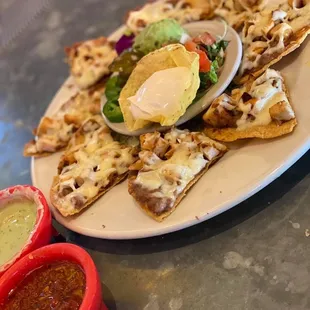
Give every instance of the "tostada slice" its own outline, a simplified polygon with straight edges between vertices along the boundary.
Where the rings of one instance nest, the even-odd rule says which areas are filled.
[[[239,77],[236,78],[236,82],[242,84],[246,82],[252,76],[257,77],[262,74],[265,70],[299,47],[310,32],[310,1],[296,1],[289,1],[291,4],[285,3],[275,8],[266,9],[256,13],[245,21],[241,37],[244,50],[243,57],[240,68]]]
[[[89,88],[99,81],[103,76],[108,75],[110,71],[109,67],[117,55],[112,43],[107,38],[103,37],[98,38],[89,40],[82,42],[76,43],[70,47],[68,47],[65,49],[67,56],[67,61],[70,67],[70,72],[77,86],[81,89]]]
[[[290,102],[289,95],[282,76],[279,72],[272,69],[267,69],[266,72],[255,80],[250,81],[240,88],[232,90],[231,96],[224,94],[215,99],[208,110],[204,115],[203,118],[207,126],[205,132],[210,138],[226,142],[247,138],[260,138],[264,139],[277,137],[292,132],[297,123],[296,117]]]
[[[63,104],[59,110],[53,115],[49,117],[45,116],[41,119],[37,128],[33,131],[35,138],[27,143],[24,147],[23,155],[26,156],[43,157],[64,149],[66,147],[75,131],[77,130],[86,119],[93,115],[100,114],[100,99],[105,87],[105,81],[102,81],[95,86],[87,90],[81,91],[76,94]]]
[[[68,148],[61,158],[58,167],[58,175],[54,178],[50,193],[51,203],[64,217],[78,213],[83,209],[87,207],[108,191],[127,177],[129,166],[137,160],[137,148],[122,144],[114,140],[109,129],[105,124],[101,116],[97,115],[90,118],[84,122],[82,126],[74,135],[70,143]]]
[[[224,145],[212,140],[200,132],[190,132],[186,130],[173,129],[165,134],[161,134],[157,132],[145,134],[140,137],[141,147],[138,161],[130,166],[130,170],[128,185],[129,192],[134,198],[142,209],[155,220],[160,222],[173,212],[189,190],[217,160],[223,156],[227,149]]]
[[[129,30],[135,34],[140,33],[147,25],[168,18],[174,19],[180,24],[184,24],[209,18],[213,16],[214,9],[217,7],[219,0],[213,0],[208,1],[204,0],[156,0],[154,1],[149,1],[141,7],[135,10],[129,11],[126,17],[126,25]]]
[[[263,10],[265,8],[267,0],[220,0],[219,3],[214,12],[215,15],[224,18],[225,21],[238,32],[242,30],[246,21],[256,12]]]

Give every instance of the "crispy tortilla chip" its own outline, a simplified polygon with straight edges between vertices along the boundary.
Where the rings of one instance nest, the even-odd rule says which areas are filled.
[[[70,47],[66,47],[65,51],[67,55],[67,61],[70,67],[71,74],[75,81],[76,85],[82,89],[86,89],[93,85],[97,82],[104,76],[110,73],[109,67],[117,55],[112,43],[108,41],[108,39],[104,37],[100,37],[95,39],[89,40],[82,42],[76,43]]]
[[[274,54],[270,56],[270,60],[265,64],[261,66],[246,72],[241,78],[237,77],[237,78],[233,80],[238,84],[243,84],[248,82],[251,78],[260,76],[263,73],[269,68],[273,65],[277,63],[279,61],[285,56],[289,54],[298,48],[305,40],[310,32],[310,24],[309,27],[305,27],[300,30],[293,36],[297,37],[289,43],[281,53],[274,53]]]
[[[268,69],[263,75],[255,80],[253,78],[246,84],[242,88],[233,90],[232,96],[222,95],[214,100],[209,110],[204,114],[203,118],[207,125],[205,129],[206,135],[213,139],[228,142],[234,141],[239,139],[252,138],[259,138],[266,139],[278,137],[292,132],[297,123],[295,115],[290,103],[290,97],[282,76],[276,70]],[[281,78],[281,89],[277,92],[276,88],[274,89],[275,93],[267,100],[271,100],[276,94],[280,96],[279,99],[270,106],[266,107],[271,118],[270,124],[258,125],[242,128],[237,128],[236,123],[241,119],[243,112],[239,111],[240,105],[253,105],[252,110],[256,104],[260,104],[260,100],[264,100],[264,96],[256,98],[251,96],[251,90],[252,85],[256,85],[252,90],[256,97],[260,90],[261,84],[253,84],[259,81],[268,81],[271,77],[271,82],[274,77]],[[281,93],[284,93],[288,102],[282,101]],[[262,108],[255,117],[259,116],[260,114],[265,112],[264,108]],[[249,116],[254,116],[249,109]],[[278,85],[273,86],[269,84],[269,87],[279,87]],[[252,124],[250,120],[248,124]]]
[[[52,153],[54,153],[64,149],[66,146],[71,136],[76,129],[75,124],[66,123],[63,119],[59,119],[47,117],[43,117],[40,121],[38,128],[36,131],[37,140],[32,140],[25,144],[23,154],[25,156],[44,157]]]
[[[173,129],[161,138],[158,133],[147,134],[147,137],[142,136],[142,150],[140,153],[140,160],[130,167],[128,190],[143,210],[156,221],[161,222],[174,211],[189,190],[219,158],[223,156],[227,149],[225,146],[208,138],[203,133],[191,133],[186,130],[182,131]],[[207,160],[193,178],[187,181],[182,191],[178,193],[174,192],[173,201],[170,196],[166,196],[162,190],[163,186],[157,189],[149,188],[147,184],[151,184],[158,182],[157,178],[151,179],[147,178],[148,182],[144,183],[138,181],[139,173],[148,173],[148,171],[156,171],[157,159],[161,158],[160,164],[170,160],[174,155],[170,153],[175,153],[176,157],[185,156],[181,165],[170,162],[164,170],[157,170],[157,173],[165,173],[165,176],[161,174],[162,180],[164,185],[170,184],[181,184],[182,180],[185,176],[182,172],[186,165],[186,161],[198,154],[203,155],[203,158]],[[169,143],[169,149],[166,153],[158,152],[159,146],[163,144],[162,139]],[[193,161],[191,164],[195,165]]]
[[[219,4],[214,11],[214,14],[221,17],[226,20],[227,23],[237,31],[241,31],[246,21],[250,18],[253,13],[259,11],[264,8],[266,4],[266,0],[252,0],[254,1],[248,0],[222,0]]]
[[[66,149],[66,145],[60,145],[56,148],[54,152],[43,151],[38,153],[36,147],[37,145],[35,140],[31,140],[24,145],[23,154],[24,157],[31,157],[38,158],[50,156],[53,153],[62,151]]]
[[[155,213],[150,210],[147,202],[142,202],[138,201],[142,198],[139,194],[138,196],[133,185],[134,181],[136,180],[137,172],[130,172],[128,180],[128,190],[129,192],[139,204],[139,205],[146,213],[148,215],[155,220],[159,222],[161,222],[171,214],[175,211],[178,206],[187,193],[199,180],[208,170],[209,168],[219,160],[222,155],[221,155],[207,164],[203,170],[198,174],[197,174],[193,180],[188,183],[188,184],[182,192],[177,198],[172,208],[169,209],[160,214]]]
[[[310,3],[309,3],[300,8],[293,8],[286,4],[281,5],[277,8],[271,9],[257,13],[252,16],[245,23],[242,33],[242,40],[244,48],[244,53],[239,74],[235,80],[236,83],[243,84],[248,81],[251,75],[255,77],[259,76],[268,68],[299,47],[310,32]]]
[[[108,191],[127,177],[129,166],[135,162],[137,158],[137,150],[135,147],[127,146],[113,140],[110,131],[103,121],[102,117],[100,115],[92,117],[85,121],[78,131],[73,136],[68,148],[61,158],[58,167],[58,175],[54,177],[52,186],[50,190],[50,196],[53,206],[64,216],[74,215],[87,207]]]
[[[268,4],[268,0],[238,0],[235,2],[239,2],[240,5],[246,10],[253,12],[261,11],[261,10],[265,9],[266,5]]]
[[[191,103],[195,96],[200,83],[199,76],[199,59],[198,54],[191,52],[187,52],[183,45],[179,44],[172,44],[153,52],[145,56],[139,61],[121,92],[119,99],[120,106],[124,117],[124,120],[128,130],[133,131],[147,126],[153,121],[159,122],[164,126],[168,126],[173,124],[185,113],[186,109]],[[189,86],[183,90],[182,97],[180,101],[180,106],[177,112],[172,116],[167,117],[163,116],[159,120],[157,115],[154,119],[147,120],[141,119],[134,119],[131,110],[131,104],[128,98],[134,96],[145,81],[158,71],[176,67],[184,67],[189,69],[192,73],[189,78]]]
[[[128,174],[128,172],[124,174],[115,178],[112,182],[110,182],[108,187],[106,188],[100,189],[100,190],[97,195],[90,199],[84,204],[80,207],[68,212],[67,210],[63,208],[61,201],[60,202],[59,197],[57,189],[59,182],[59,176],[54,177],[50,192],[50,199],[53,206],[65,217],[74,215],[79,213],[83,210],[87,208],[100,198],[102,196],[109,191],[115,186],[123,181],[127,178]]]
[[[220,2],[217,0],[205,1],[207,0],[158,0],[156,1],[150,1],[143,6],[134,10],[128,12],[126,18],[126,25],[132,32],[136,34],[142,31],[145,27],[151,23],[159,21],[163,19],[170,18],[175,19],[178,23],[183,24],[208,18],[212,18],[215,9]]]
[[[241,139],[254,138],[269,139],[285,135],[292,132],[297,124],[297,119],[293,119],[280,125],[274,121],[266,126],[259,126],[252,128],[248,129],[245,131],[239,131],[234,128],[205,128],[204,133],[205,131],[206,135],[213,139],[224,142],[230,142]]]
[[[25,156],[44,157],[56,152],[60,151],[66,148],[72,136],[85,120],[91,116],[100,114],[100,99],[105,87],[105,80],[102,81],[88,90],[81,91],[66,101],[56,113],[50,117],[45,116],[41,119],[38,127],[33,131],[36,138],[28,142],[24,147],[23,155]]]

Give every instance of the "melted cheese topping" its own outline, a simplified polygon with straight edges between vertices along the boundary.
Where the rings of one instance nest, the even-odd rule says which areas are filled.
[[[275,21],[280,20],[284,21],[284,19],[287,15],[288,14],[284,11],[280,9],[273,11],[272,14],[272,20]]]
[[[165,134],[164,138],[169,144],[173,152],[170,158],[164,160],[160,158],[152,151],[141,151],[139,154],[140,159],[143,164],[143,168],[138,173],[134,183],[149,191],[147,194],[150,197],[166,199],[170,201],[157,207],[156,212],[160,212],[167,208],[173,207],[175,201],[190,182],[205,168],[209,161],[214,160],[222,152],[226,151],[226,147],[210,139],[201,133],[191,133],[186,130],[173,129]],[[159,140],[155,133],[147,135],[149,141],[154,141],[153,148],[147,143],[148,148],[156,150]],[[151,140],[152,134],[156,139]],[[169,151],[165,156],[168,156]]]
[[[192,8],[186,5],[187,1],[183,0],[178,1],[176,4],[172,4],[169,0],[158,0],[151,3],[145,4],[140,10],[136,11],[131,11],[127,20],[127,26],[132,32],[137,33],[144,29],[146,25],[168,18],[172,18],[176,20],[181,24],[187,23],[187,22],[200,20],[200,18],[203,12],[203,8]]]
[[[286,19],[289,24],[292,28],[294,32],[295,32],[303,28],[303,27],[310,26],[310,2],[308,2],[304,7],[297,9],[299,8],[289,10]]]
[[[71,73],[79,87],[86,88],[94,84],[104,75],[109,73],[109,66],[117,56],[116,50],[112,49],[108,42],[100,45],[94,44],[91,40],[85,42],[78,46],[76,52],[77,56],[72,59]]]
[[[143,83],[135,95],[127,99],[131,102],[130,108],[134,118],[137,119],[149,120],[154,117],[163,115],[168,118],[174,115],[180,109],[180,101],[185,89],[189,87],[191,83],[191,71],[186,67],[175,67],[156,72]]]
[[[163,161],[161,160],[150,166],[148,166],[149,171],[139,173],[135,182],[148,190],[159,190],[154,192],[153,196],[160,198],[170,198],[172,204],[180,193],[184,190],[186,186],[206,165],[208,161],[204,158],[202,153],[195,151],[192,152],[184,143],[176,150],[170,159]]]
[[[238,105],[239,108],[243,113],[242,117],[237,121],[237,129],[241,130],[245,130],[247,128],[263,125],[268,125],[272,120],[270,113],[270,108],[277,104],[281,102],[285,104],[286,109],[291,112],[293,119],[294,113],[290,105],[287,97],[285,92],[283,88],[283,83],[282,78],[278,72],[274,70],[267,69],[265,73],[256,80],[254,82],[248,92],[249,96],[250,95],[257,100],[252,108],[251,103],[245,104],[241,100]],[[249,119],[249,115],[253,116],[254,120]]]
[[[248,83],[239,89],[234,89],[231,96],[224,94],[214,100],[210,108],[203,117],[206,123],[213,127],[222,128],[233,128],[237,127],[237,130],[244,130],[258,126],[265,126],[274,121],[281,123],[296,118],[285,91],[284,81],[280,73],[271,69],[267,69],[264,74],[259,77],[251,84]]]
[[[292,8],[286,5],[273,9],[260,12],[251,17],[245,24],[242,35],[242,40],[244,47],[244,54],[241,66],[240,73],[242,75],[246,71],[259,67],[269,62],[285,50],[286,43],[285,40],[304,27],[310,26],[310,4],[306,4],[303,8],[297,9]]]
[[[54,152],[67,145],[68,142],[71,138],[76,128],[86,119],[96,114],[100,113],[100,97],[103,91],[103,88],[95,91],[81,91],[66,102],[63,105],[52,117],[43,117],[40,121],[37,131],[34,144],[29,144],[25,147],[25,151],[29,154],[36,154],[44,152]]]
[[[110,177],[122,175],[128,171],[128,168],[135,160],[131,147],[127,147],[113,140],[110,134],[106,132],[106,126],[102,125],[99,129],[86,133],[84,142],[72,153],[76,162],[63,168],[59,176],[58,199],[62,209],[69,213],[76,213],[76,204],[84,204],[93,198],[104,188],[111,182]],[[64,190],[70,192],[66,195],[62,194]]]
[[[70,139],[72,135],[74,127],[73,124],[66,124],[63,120],[59,119],[51,119],[44,117],[41,121],[38,128],[39,133],[36,138],[35,143],[28,148],[28,152],[32,153],[49,152],[53,152],[57,151],[60,147],[65,146]],[[43,133],[40,133],[40,128],[44,127]]]
[[[223,0],[223,5],[219,7],[215,10],[215,14],[225,19],[229,25],[238,30],[243,23],[249,18],[250,14],[250,12],[245,10],[242,6],[238,7],[238,9],[235,7],[238,3],[238,1],[229,0],[225,0],[224,2]]]

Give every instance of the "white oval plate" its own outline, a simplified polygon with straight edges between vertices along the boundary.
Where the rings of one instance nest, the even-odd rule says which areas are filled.
[[[310,148],[310,107],[309,103],[310,91],[308,84],[310,73],[310,64],[309,60],[310,46],[308,38],[299,49],[283,59],[276,67],[284,74],[296,113],[299,122],[293,134],[270,140],[258,140],[242,141],[232,145],[230,151],[204,175],[190,191],[180,204],[175,212],[162,223],[157,223],[146,215],[136,204],[128,193],[126,181],[116,186],[81,214],[75,217],[64,218],[51,206],[52,211],[57,221],[66,227],[76,232],[93,237],[113,239],[130,239],[161,235],[188,227],[211,218],[233,207],[257,192],[273,181],[298,160]],[[51,156],[32,160],[31,172],[33,184],[42,190],[49,201],[49,190],[57,170],[57,165],[61,154],[57,153]],[[69,79],[59,91],[51,103],[46,113],[48,116],[54,111],[73,93],[72,88],[66,87],[66,83],[71,83]],[[119,35],[120,30],[113,35]]]
[[[178,126],[188,121],[209,107],[213,100],[221,94],[222,94],[234,77],[239,67],[242,55],[242,46],[240,38],[233,28],[227,26],[227,32],[223,39],[230,42],[227,48],[226,58],[218,82],[210,88],[204,97],[187,109],[185,114],[180,118],[176,124]],[[225,29],[225,24],[218,20],[214,20],[210,21],[204,21],[191,23],[183,26],[193,38],[194,37],[202,33],[207,31],[216,37],[216,36],[223,37]],[[134,131],[129,131],[124,123],[113,123],[108,120],[102,112],[102,114],[106,123],[112,130],[125,135],[137,136],[149,132],[166,130],[169,127],[164,127],[156,124]],[[106,101],[106,97],[102,95],[102,109]]]

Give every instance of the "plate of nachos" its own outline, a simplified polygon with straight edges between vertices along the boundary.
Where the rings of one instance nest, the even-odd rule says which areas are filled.
[[[310,1],[188,0],[157,0],[146,4],[139,9],[128,12],[125,24],[109,37],[88,38],[65,49],[70,75],[56,95],[33,133],[35,138],[25,144],[24,156],[32,156],[31,170],[33,184],[47,196],[55,219],[71,230],[89,236],[111,239],[133,239],[159,235],[183,229],[209,219],[235,206],[260,190],[277,178],[300,158],[310,148],[310,108],[308,102],[310,91],[306,88],[310,74],[310,45],[307,36],[310,32]],[[115,129],[113,124],[122,124],[127,131],[145,130],[135,134],[127,134]],[[178,123],[190,109],[197,111],[183,122]],[[235,57],[229,75],[224,75],[235,52]],[[237,38],[229,37],[228,33],[235,33]],[[200,31],[193,32],[198,22]],[[242,53],[238,53],[238,44],[233,42],[239,42]]]

